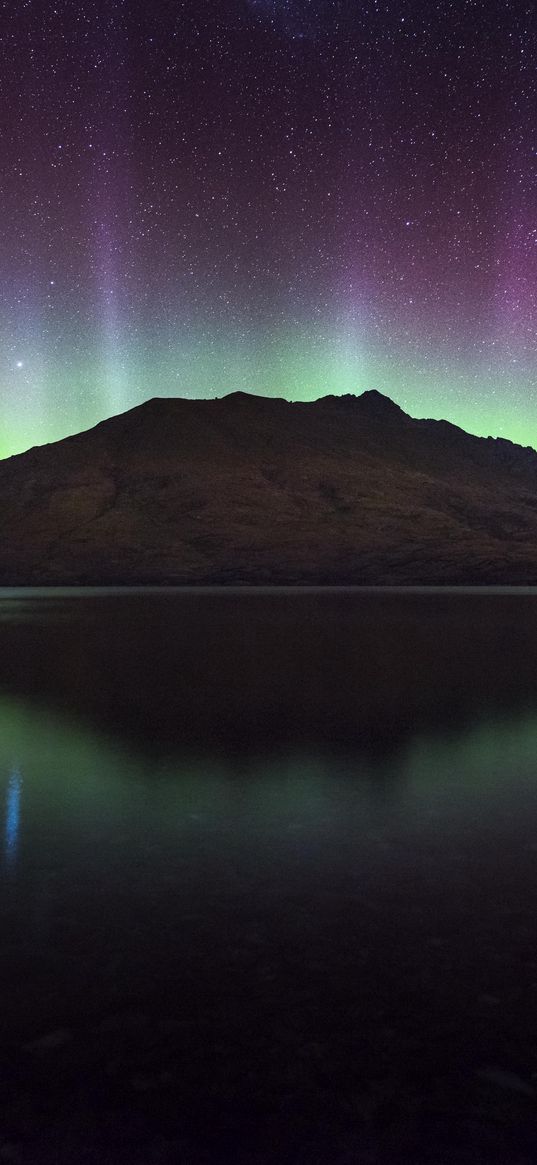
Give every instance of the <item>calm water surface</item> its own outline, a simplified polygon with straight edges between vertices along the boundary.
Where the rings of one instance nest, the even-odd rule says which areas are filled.
[[[537,591],[0,591],[0,949],[1,1015],[0,1160],[27,1163],[264,1163],[527,1163],[537,1161]]]

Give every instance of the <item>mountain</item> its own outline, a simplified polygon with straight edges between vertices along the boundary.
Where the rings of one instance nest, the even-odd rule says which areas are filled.
[[[372,390],[359,396],[328,396],[307,404],[237,393],[215,400],[154,399],[82,433],[0,462],[0,585],[178,583],[472,584],[537,584],[537,452],[502,439],[477,438],[444,421],[414,420],[384,395]]]

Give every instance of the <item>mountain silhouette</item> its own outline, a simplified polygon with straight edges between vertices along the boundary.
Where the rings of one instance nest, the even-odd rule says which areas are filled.
[[[393,585],[398,584],[537,584],[537,452],[502,439],[474,437],[446,421],[414,420],[382,393],[370,391],[358,396],[327,396],[306,404],[238,392],[212,400],[155,398],[88,431],[0,462],[0,585],[95,584],[201,584],[224,583]]]

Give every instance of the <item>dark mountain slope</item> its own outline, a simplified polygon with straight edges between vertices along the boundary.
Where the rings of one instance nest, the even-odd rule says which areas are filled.
[[[376,391],[357,397],[326,397],[312,403],[295,403],[237,393],[218,400],[154,399],[87,432],[0,462],[0,584],[273,582],[278,583],[537,583],[537,453],[506,441],[473,437],[447,422],[414,420]]]

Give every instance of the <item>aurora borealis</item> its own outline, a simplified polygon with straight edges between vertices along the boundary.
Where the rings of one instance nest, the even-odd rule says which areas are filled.
[[[378,388],[416,416],[445,417],[475,433],[500,435],[537,447],[536,28],[533,4],[494,0],[183,0],[87,0],[5,0],[1,8],[1,364],[0,455],[70,434],[156,394],[208,397],[239,389],[296,399]]]

